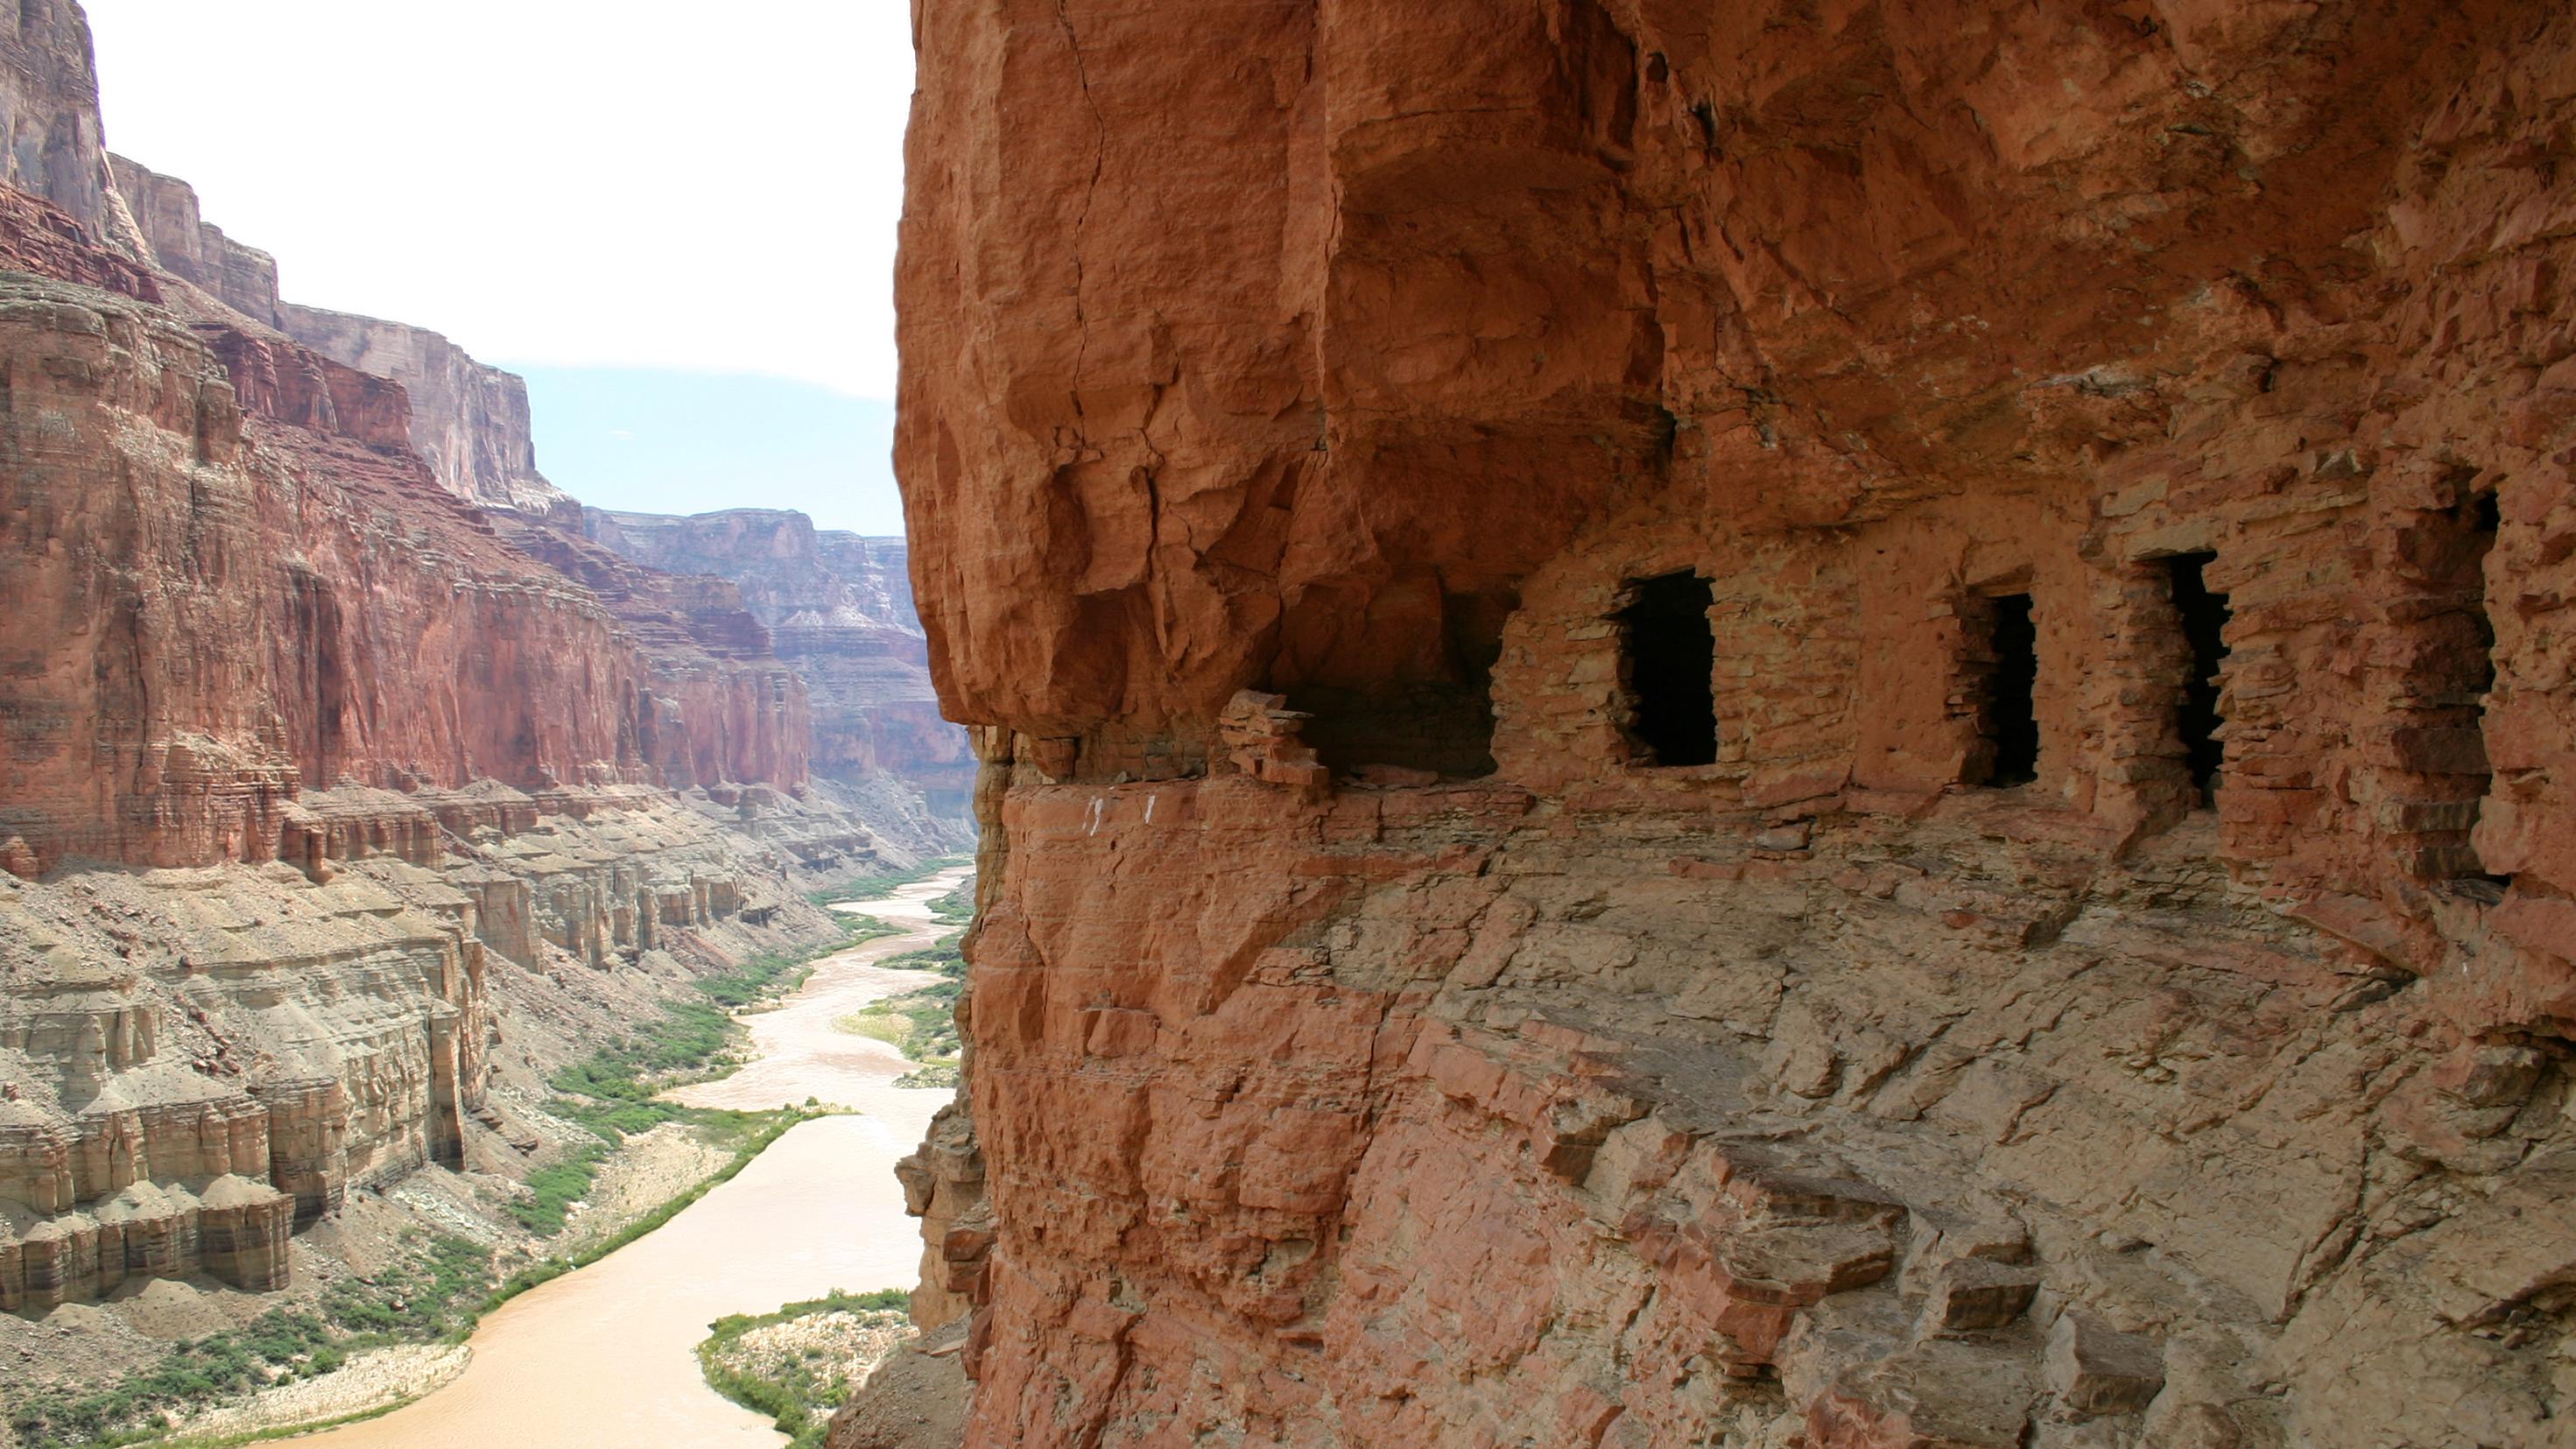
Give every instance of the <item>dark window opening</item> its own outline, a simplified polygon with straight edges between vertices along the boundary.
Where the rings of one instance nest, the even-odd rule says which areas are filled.
[[[1713,604],[1712,584],[1692,573],[1684,572],[1629,582],[1630,603],[1617,614],[1622,648],[1622,676],[1633,710],[1630,732],[1635,764],[1669,766],[1708,765],[1716,761],[1717,729],[1713,689],[1715,642],[1709,614]]]
[[[2216,734],[2221,723],[2219,671],[2229,651],[2223,635],[2231,614],[2227,595],[2208,589],[2204,568],[2216,558],[2213,552],[2173,555],[2167,559],[2171,597],[2190,656],[2189,673],[2177,705],[2176,724],[2183,744],[2187,770],[2204,803],[2213,797],[2224,762],[2224,749]]]
[[[2495,637],[2485,591],[2485,563],[2497,541],[2501,522],[2495,493],[2490,492],[2476,496],[2471,509],[2468,560],[2465,572],[2472,599],[2469,609],[2473,638],[2467,685],[2471,698],[2472,724],[2482,727],[2487,698],[2496,680],[2493,656]]]
[[[2474,496],[2469,504],[2467,560],[2463,580],[2469,593],[2470,655],[2464,682],[2468,698],[2467,725],[2482,737],[2488,699],[2496,679],[2493,655],[2495,639],[2485,586],[2485,564],[2500,535],[2500,511],[2496,492],[2488,491]],[[2498,899],[2512,877],[2486,872],[2471,846],[2463,845],[2456,852],[2461,865],[2453,874],[2462,879],[2491,885]],[[2492,788],[2492,772],[2480,777],[2470,823],[2471,830]]]
[[[2036,781],[2041,737],[2035,710],[2035,690],[2038,668],[2033,600],[2027,593],[1994,597],[1983,601],[1989,657],[1979,721],[1984,766],[1970,782],[2003,789]]]

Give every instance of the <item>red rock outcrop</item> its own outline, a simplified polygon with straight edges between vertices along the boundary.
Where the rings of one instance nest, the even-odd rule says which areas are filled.
[[[278,326],[279,290],[277,262],[270,254],[234,241],[218,226],[204,221],[197,191],[185,181],[157,173],[126,158],[110,154],[107,159],[116,192],[142,244],[137,249],[156,266],[193,284],[226,306],[266,326]]]
[[[449,493],[484,506],[543,514],[570,501],[537,471],[528,397],[521,377],[479,362],[438,332],[405,324],[281,301],[276,260],[268,253],[243,245],[203,218],[199,198],[191,185],[120,156],[105,157],[126,230],[104,233],[154,266],[186,280],[214,302],[335,362],[400,383],[412,402],[409,444]]]
[[[966,1100],[906,1182],[933,1232],[924,1317],[971,1309],[972,1445],[1984,1445],[2556,1442],[2576,1264],[2568,1041],[2576,1020],[2576,711],[2565,600],[2576,580],[2576,200],[2563,181],[2576,105],[2576,17],[2538,4],[1687,6],[1643,0],[1010,9],[927,0],[899,283],[905,367],[898,445],[935,680],[987,754],[984,912],[971,945]]]
[[[415,416],[400,384],[318,355],[195,292],[157,308],[167,290],[35,200],[11,192],[0,207],[9,260],[125,295],[23,278],[0,301],[0,351],[16,360],[4,428],[18,462],[6,481],[15,551],[7,688],[0,690],[8,797],[0,828],[39,870],[68,854],[167,866],[274,858],[296,789],[348,781],[395,787],[642,781],[680,788],[740,780],[801,787],[808,739],[801,683],[767,651],[766,633],[722,584],[656,575],[536,522],[484,512],[439,487],[409,447]]]
[[[304,346],[353,367],[401,382],[414,401],[413,448],[425,459],[440,484],[459,497],[492,508],[543,514],[570,501],[537,471],[526,385],[519,376],[479,362],[440,334],[416,326],[280,302],[276,304],[274,325]]]
[[[13,359],[9,409],[0,426],[17,461],[5,481],[13,567],[5,702],[6,835],[23,837],[46,864],[68,853],[165,866],[273,857],[297,782],[462,785],[484,775],[515,783],[648,778],[653,681],[599,600],[501,543],[483,518],[436,488],[401,444],[401,393],[390,384],[254,337],[199,333],[151,308],[56,283],[25,279],[0,286],[0,351]],[[772,737],[801,748],[782,718]]]
[[[94,237],[117,235],[116,207],[98,105],[98,85],[87,18],[73,0],[9,0],[0,7],[0,28],[9,37],[0,78],[0,184],[51,201]]]

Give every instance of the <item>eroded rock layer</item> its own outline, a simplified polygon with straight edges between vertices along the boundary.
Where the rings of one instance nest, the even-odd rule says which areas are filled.
[[[303,796],[295,806],[313,851],[307,863],[65,873],[37,883],[0,875],[0,1311],[31,1313],[108,1294],[128,1278],[209,1274],[256,1291],[284,1285],[288,1234],[339,1208],[351,1188],[385,1187],[430,1164],[490,1170],[518,1155],[490,1084],[503,1079],[501,1055],[553,1015],[585,1016],[591,978],[683,975],[829,933],[792,883],[811,859],[750,800],[728,805],[633,786],[520,793],[486,780],[459,792],[349,788]]]
[[[987,854],[967,1005],[968,1088],[905,1177],[929,1235],[919,1317],[970,1316],[974,1445],[2194,1445],[2555,1443],[2568,1406],[2576,1241],[2567,1039],[2576,1021],[2575,639],[2576,277],[2576,18],[2544,4],[1706,6],[1642,0],[999,7],[931,0],[915,12],[921,56],[899,291],[906,365],[898,446],[934,675],[951,716],[981,726]]]
[[[816,773],[855,785],[878,780],[898,781],[921,798],[924,837],[947,849],[971,839],[971,802],[976,763],[964,730],[943,720],[927,671],[927,650],[912,598],[906,541],[816,528],[804,514],[786,510],[735,509],[683,517],[586,508],[581,516],[586,535],[622,555],[666,573],[717,575],[740,587],[746,608],[768,627],[771,646],[806,684],[813,734],[809,761]]]

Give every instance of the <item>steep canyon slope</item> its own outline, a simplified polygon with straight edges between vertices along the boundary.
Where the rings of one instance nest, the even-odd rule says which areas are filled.
[[[928,1240],[919,1317],[970,1320],[971,1445],[2443,1445],[2563,1443],[2576,1380],[2576,1151],[2567,1050],[2576,1019],[2576,14],[2542,3],[1701,4],[1637,0],[1002,6],[923,0],[899,297],[905,368],[898,447],[934,680],[984,753],[982,918],[970,944],[967,1088],[905,1173]]]
[[[683,517],[594,509],[582,513],[587,536],[624,556],[662,572],[721,577],[740,588],[745,608],[767,626],[773,649],[806,683],[813,732],[809,761],[815,773],[861,791],[896,781],[919,797],[925,827],[945,844],[969,845],[976,762],[965,731],[942,718],[927,669],[927,647],[914,609],[906,540],[816,529],[807,515],[789,510],[737,509]]]
[[[543,1115],[551,1070],[642,1021],[697,977],[841,936],[804,890],[913,859],[810,781],[805,690],[729,583],[646,570],[584,540],[530,463],[523,402],[467,358],[447,359],[456,390],[412,389],[289,336],[311,320],[276,302],[275,264],[202,223],[192,191],[104,153],[85,28],[76,5],[29,1],[0,39],[9,162],[0,191],[0,1123],[0,1311],[24,1315],[114,1297],[87,1334],[0,1318],[15,1397],[93,1341],[109,1361],[160,1352],[115,1317],[152,1280],[206,1278],[261,1296],[385,1224],[392,1189],[501,1198],[560,1142],[592,1139]],[[215,1295],[216,1315],[256,1316],[263,1299]],[[422,341],[392,371],[438,355]],[[329,1248],[303,1235],[327,1216]]]

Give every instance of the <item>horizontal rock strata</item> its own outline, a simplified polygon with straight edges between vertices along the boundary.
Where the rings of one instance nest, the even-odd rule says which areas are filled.
[[[590,539],[661,572],[720,576],[740,588],[746,609],[767,626],[773,650],[805,680],[812,723],[811,768],[818,774],[853,785],[894,780],[921,797],[923,842],[944,850],[967,839],[976,762],[965,731],[943,719],[929,678],[927,646],[915,614],[905,541],[815,528],[805,514],[779,510],[737,509],[685,517],[587,509],[581,519]]]

